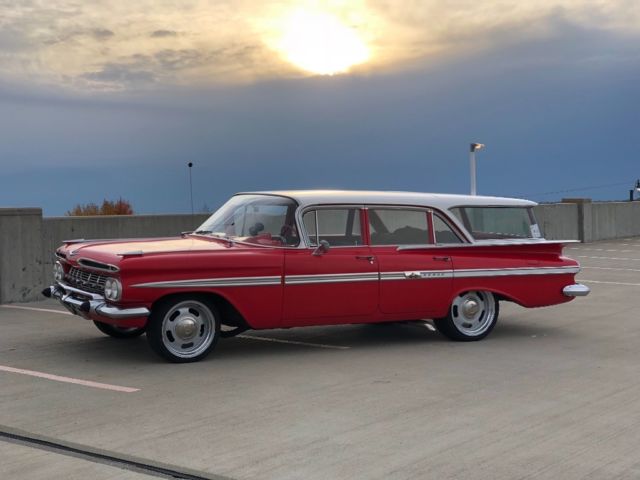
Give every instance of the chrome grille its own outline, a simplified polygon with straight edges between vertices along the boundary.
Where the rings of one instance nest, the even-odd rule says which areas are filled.
[[[102,294],[104,293],[104,286],[107,278],[107,276],[87,271],[74,267],[72,267],[66,276],[66,279],[70,285],[76,288],[93,293]]]

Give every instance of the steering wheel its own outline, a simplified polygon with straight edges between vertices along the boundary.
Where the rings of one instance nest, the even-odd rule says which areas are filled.
[[[253,226],[249,228],[249,232],[251,236],[257,236],[260,232],[264,230],[264,224],[260,222],[256,222]]]

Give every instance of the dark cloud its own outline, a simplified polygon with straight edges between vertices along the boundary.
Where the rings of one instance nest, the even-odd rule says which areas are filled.
[[[100,70],[83,74],[81,78],[94,82],[112,84],[113,86],[134,85],[146,84],[155,82],[156,78],[152,71],[142,69],[139,64],[111,63],[107,63]]]
[[[156,38],[161,38],[174,37],[178,36],[178,32],[172,30],[168,30],[160,29],[161,30],[156,30],[151,33],[149,37]]]
[[[91,31],[91,35],[95,38],[100,40],[107,39],[114,36],[114,32],[108,29],[100,28],[96,28]]]

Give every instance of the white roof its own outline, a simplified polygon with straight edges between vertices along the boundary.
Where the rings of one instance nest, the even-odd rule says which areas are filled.
[[[517,206],[522,207],[538,205],[534,202],[521,199],[499,197],[442,194],[411,192],[381,191],[332,190],[289,190],[285,191],[244,192],[240,194],[264,194],[285,196],[296,200],[300,206],[323,204],[360,204],[371,205],[380,204],[424,206],[445,210],[457,206]]]

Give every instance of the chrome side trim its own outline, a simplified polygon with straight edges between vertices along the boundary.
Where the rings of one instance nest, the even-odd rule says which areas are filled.
[[[472,248],[498,246],[529,246],[555,244],[567,244],[582,243],[578,240],[557,240],[535,239],[516,239],[512,240],[477,240],[472,243],[454,244],[427,244],[405,245],[399,245],[396,250],[399,251],[407,251],[429,249],[438,249],[449,248],[453,249],[464,248]],[[374,249],[376,246],[372,246]]]
[[[453,270],[431,270],[429,271],[415,271],[393,272],[387,272],[381,273],[380,279],[384,281],[389,280],[431,279],[444,278],[453,278],[454,274]]]
[[[580,267],[568,267],[535,267],[513,268],[487,269],[438,270],[422,271],[386,272],[380,273],[380,279],[384,281],[393,280],[437,279],[438,278],[463,278],[486,277],[509,276],[534,275],[576,274],[580,271]]]
[[[580,267],[534,267],[491,269],[436,270],[416,271],[384,272],[366,272],[331,274],[299,275],[289,275],[284,278],[284,285],[294,285],[328,283],[336,283],[401,280],[420,280],[454,278],[494,277],[503,276],[571,274],[579,273]],[[141,283],[130,286],[138,288],[180,288],[223,287],[260,286],[281,285],[283,279],[279,276],[264,276],[260,277],[236,277],[178,280]],[[85,291],[81,293],[88,295]]]
[[[335,283],[352,282],[375,281],[379,281],[379,274],[376,272],[361,272],[359,273],[327,274],[309,275],[291,275],[285,277],[285,284],[288,285],[312,284],[323,283]]]
[[[563,288],[563,294],[568,297],[586,296],[590,293],[590,289],[588,286],[581,284],[572,284],[574,285],[569,285]]]
[[[576,274],[580,272],[580,267],[568,267],[535,267],[513,268],[489,269],[463,269],[454,271],[454,278],[488,277],[505,276],[539,275],[568,274]]]
[[[132,287],[141,288],[182,288],[205,287],[218,287],[249,286],[280,285],[282,281],[280,276],[264,276],[262,277],[239,277],[219,278],[199,279],[177,280],[154,282],[150,282],[132,285]]]

